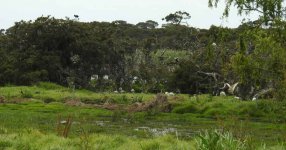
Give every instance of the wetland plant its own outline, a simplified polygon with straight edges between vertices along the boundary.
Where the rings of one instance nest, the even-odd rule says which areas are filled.
[[[229,132],[221,132],[217,130],[211,130],[207,131],[201,132],[196,140],[197,144],[197,149],[200,150],[241,150],[246,149],[246,141],[242,141],[235,139],[233,135]]]

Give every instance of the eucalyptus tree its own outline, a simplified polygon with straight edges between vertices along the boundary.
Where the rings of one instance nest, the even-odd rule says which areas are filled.
[[[189,13],[184,11],[177,11],[174,13],[172,13],[161,19],[164,20],[167,22],[178,25],[182,23],[184,23],[188,25],[187,19],[188,21],[191,17]]]
[[[230,10],[232,6],[234,6],[238,8],[238,12],[241,16],[243,13],[248,14],[249,14],[253,12],[259,13],[265,23],[268,23],[272,21],[285,19],[286,17],[286,5],[285,0],[226,0],[225,2],[226,6],[224,12],[224,16],[228,16],[229,14],[229,10]],[[209,0],[209,6],[211,7],[215,6],[215,8],[220,1],[221,0]]]
[[[240,40],[237,42],[239,51],[231,57],[230,66],[232,66],[232,70],[242,85],[243,89],[248,89],[248,94],[245,90],[241,93],[244,98],[248,98],[256,93],[266,93],[263,91],[269,91],[274,92],[273,96],[280,99],[284,99],[286,97],[285,93],[286,85],[286,63],[285,58],[286,54],[285,33],[286,35],[285,29],[286,25],[285,21],[286,17],[286,4],[284,0],[227,0],[225,3],[225,10],[223,15],[227,17],[232,6],[238,7],[238,15],[254,13],[260,14],[258,20],[245,24],[238,29],[242,31],[240,34]],[[209,7],[216,7],[220,0],[209,0]],[[250,90],[255,92],[249,93]],[[253,87],[252,90],[248,87]]]

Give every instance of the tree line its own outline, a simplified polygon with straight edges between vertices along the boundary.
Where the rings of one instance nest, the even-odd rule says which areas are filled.
[[[213,93],[225,83],[240,83],[240,93],[247,99],[263,90],[274,89],[272,97],[282,97],[285,90],[285,63],[285,30],[281,27],[285,27],[285,22],[281,21],[269,26],[260,23],[260,20],[244,23],[235,29],[212,26],[208,29],[198,29],[185,24],[185,20],[191,18],[189,13],[178,11],[163,18],[169,23],[159,29],[157,22],[150,20],[133,25],[121,20],[110,22],[81,22],[76,19],[59,19],[49,16],[42,16],[33,21],[23,21],[17,22],[11,27],[6,30],[1,30],[0,37],[0,84],[30,85],[42,81],[54,82],[63,85],[100,91],[109,91],[120,90],[140,92],[154,92],[171,91],[183,93]]]

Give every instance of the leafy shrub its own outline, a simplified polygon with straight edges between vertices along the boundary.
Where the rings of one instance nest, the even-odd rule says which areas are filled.
[[[136,82],[132,84],[132,89],[134,89],[136,93],[140,93],[143,92],[142,88],[143,90],[143,85],[138,81],[134,81]]]
[[[232,134],[229,132],[224,132],[224,133],[217,130],[212,130],[214,131],[207,131],[200,133],[200,134],[196,140],[197,142],[197,149],[200,150],[240,150],[245,149],[245,141],[240,141],[234,138]]]

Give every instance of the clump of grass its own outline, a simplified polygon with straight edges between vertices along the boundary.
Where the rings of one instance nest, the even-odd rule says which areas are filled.
[[[0,127],[0,134],[7,134],[8,132],[6,128]]]
[[[63,89],[64,87],[60,85],[54,83],[48,82],[40,82],[36,84],[37,87],[42,88],[48,90]]]
[[[114,122],[118,121],[124,116],[125,112],[121,110],[117,110],[113,111],[113,112],[111,116],[111,120]]]
[[[200,111],[200,108],[196,105],[192,103],[191,104],[187,104],[182,106],[175,107],[172,112],[175,113],[181,114],[188,113],[196,113]]]
[[[141,96],[134,96],[136,97],[132,97],[131,100],[132,103],[142,103],[143,101],[143,97]]]
[[[20,93],[22,98],[33,98],[33,95],[31,91],[25,90],[21,90]]]
[[[161,148],[160,143],[159,143],[155,141],[153,142],[151,142],[147,144],[140,144],[142,150],[160,150]]]
[[[3,148],[3,150],[8,148],[9,147],[13,146],[12,145],[12,143],[8,141],[0,141],[0,149],[2,150]]]
[[[56,100],[55,99],[51,97],[48,97],[43,99],[44,103],[49,103],[56,102]]]
[[[123,95],[119,97],[116,101],[116,103],[121,104],[128,104],[129,102],[128,97],[125,95]]]
[[[246,149],[246,141],[242,141],[235,139],[233,135],[229,132],[221,132],[217,130],[211,130],[202,132],[198,135],[197,142],[197,149],[200,150],[241,150]]]

